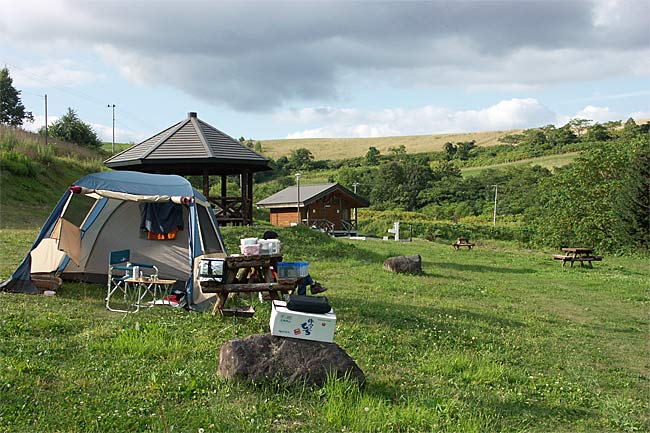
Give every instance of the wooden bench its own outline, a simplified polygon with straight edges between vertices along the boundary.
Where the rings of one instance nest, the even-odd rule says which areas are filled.
[[[576,257],[569,255],[555,254],[552,259],[558,260],[562,260],[562,264],[563,268],[566,262],[571,262],[570,267],[573,267],[573,262],[580,262],[582,267],[585,261],[590,266],[588,267],[593,267],[591,263],[593,261],[602,261],[602,256],[584,256]]]
[[[464,237],[459,237],[456,243],[452,244],[455,250],[459,250],[462,247],[466,247],[470,250],[472,249],[471,248],[475,246],[475,243],[473,243],[469,242],[469,239]]]

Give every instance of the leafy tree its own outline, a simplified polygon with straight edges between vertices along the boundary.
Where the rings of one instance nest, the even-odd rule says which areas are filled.
[[[408,200],[405,191],[404,185],[406,180],[403,165],[396,161],[391,161],[381,165],[376,175],[373,180],[373,184],[370,193],[370,201],[373,207],[380,210],[389,209],[405,209]]]
[[[505,144],[514,145],[518,145],[524,138],[523,134],[509,134],[499,138],[498,141]]]
[[[636,154],[640,164],[644,164],[649,138],[641,136],[631,141],[625,139],[596,143],[578,157],[573,163],[558,170],[556,175],[541,182],[536,191],[537,205],[529,209],[529,218],[533,223],[539,243],[557,247],[568,244],[577,245],[595,246],[604,251],[620,251],[626,249],[630,244],[631,223],[622,217],[621,209],[629,209],[637,206],[634,201],[643,202],[646,187],[638,176],[635,181],[632,173],[640,173],[644,170],[630,171],[630,166]],[[641,206],[638,214],[627,218],[642,226],[647,219]]]
[[[0,72],[0,124],[12,126],[21,126],[25,120],[31,122],[33,121],[33,114],[25,109],[20,97],[21,91],[14,88],[12,79],[6,66]]]
[[[378,165],[379,162],[380,152],[376,147],[372,146],[370,146],[366,154],[366,164],[372,166]]]
[[[71,142],[83,146],[97,148],[101,147],[102,143],[99,139],[96,133],[91,126],[81,121],[73,109],[69,108],[67,113],[58,120],[52,123],[49,128],[49,135],[60,140]],[[44,134],[46,129],[44,127],[39,130],[39,133]]]
[[[457,148],[454,144],[450,142],[446,142],[444,145],[444,150],[445,156],[448,161],[452,160],[456,156]]]
[[[570,124],[567,124],[559,128],[555,128],[552,124],[542,129],[545,134],[547,142],[553,147],[560,147],[569,144],[577,142],[578,138],[571,128]]]
[[[576,118],[569,121],[567,125],[573,130],[578,137],[580,137],[586,132],[589,127],[593,122],[592,120],[580,118]]]
[[[401,145],[394,147],[390,147],[389,150],[395,157],[399,158],[405,155],[406,155],[406,149],[405,145],[401,144]]]
[[[292,150],[289,159],[289,164],[291,168],[296,169],[300,169],[307,170],[311,168],[314,157],[312,153],[306,148],[297,148],[299,149]]]
[[[597,123],[588,128],[585,138],[589,141],[606,141],[612,138],[607,128],[601,124]]]
[[[629,239],[629,245],[633,245],[646,251],[650,250],[650,140],[647,135],[637,138],[632,144],[633,151],[625,174],[621,192],[617,199],[616,208],[620,210],[621,220]]]
[[[476,147],[476,144],[474,140],[466,142],[461,142],[457,144],[457,155],[460,160],[465,160],[469,159],[469,152]]]
[[[524,132],[524,137],[521,144],[528,146],[532,148],[543,148],[547,141],[546,136],[541,129],[529,129]]]
[[[623,124],[623,129],[620,136],[629,139],[637,136],[640,132],[640,128],[632,118],[630,118]]]

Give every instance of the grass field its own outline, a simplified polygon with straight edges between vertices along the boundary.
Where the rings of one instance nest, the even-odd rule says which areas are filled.
[[[327,294],[338,315],[335,341],[355,359],[368,377],[363,390],[343,381],[332,381],[322,389],[273,383],[254,385],[225,381],[217,376],[218,350],[225,340],[268,332],[269,304],[257,304],[253,319],[222,318],[161,307],[126,316],[104,310],[104,287],[66,283],[55,298],[0,293],[0,323],[3,333],[0,349],[0,432],[312,432],[617,432],[650,431],[649,270],[648,259],[607,257],[591,269],[564,269],[546,252],[523,250],[512,244],[479,241],[472,251],[454,251],[448,243],[333,240],[313,232],[280,229],[286,260],[309,260],[312,275],[330,289]],[[36,230],[0,230],[0,277],[8,276],[30,246]],[[381,269],[385,257],[421,253],[425,275],[418,276],[395,275]],[[223,228],[227,243],[232,250],[240,237],[258,233],[262,228]]]
[[[557,155],[553,155],[527,159],[512,162],[476,167],[460,168],[463,176],[468,177],[476,175],[485,170],[490,169],[526,165],[532,166],[533,165],[538,165],[546,168],[552,171],[556,168],[561,167],[570,163],[578,156],[578,152],[574,152]]]
[[[471,133],[438,134],[432,135],[364,138],[328,138],[263,140],[262,144],[264,154],[275,159],[283,155],[288,156],[293,149],[308,148],[317,160],[335,160],[364,156],[372,145],[385,155],[390,153],[390,148],[404,145],[408,153],[420,153],[438,151],[443,150],[445,142],[462,142],[474,140],[480,146],[488,146],[499,144],[498,139],[502,136],[519,132],[519,130],[511,130],[507,131],[491,131]]]

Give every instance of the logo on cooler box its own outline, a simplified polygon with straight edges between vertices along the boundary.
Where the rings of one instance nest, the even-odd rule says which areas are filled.
[[[314,320],[310,318],[305,322],[301,324],[301,327],[303,331],[304,331],[306,335],[310,335],[314,324]]]

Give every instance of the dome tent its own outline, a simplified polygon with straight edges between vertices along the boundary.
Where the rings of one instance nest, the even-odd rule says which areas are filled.
[[[122,171],[89,174],[75,182],[63,195],[46,221],[27,255],[9,279],[0,285],[0,290],[28,293],[39,293],[32,280],[32,274],[57,274],[64,280],[106,283],[109,265],[108,260],[111,251],[130,249],[132,261],[151,264],[158,267],[161,277],[175,279],[186,288],[189,307],[207,300],[211,295],[203,294],[197,282],[196,268],[201,257],[225,257],[226,251],[216,218],[206,199],[183,177],[172,175],[161,175]],[[157,227],[174,226],[173,235],[161,239],[148,236],[147,227],[151,229],[152,224]]]

